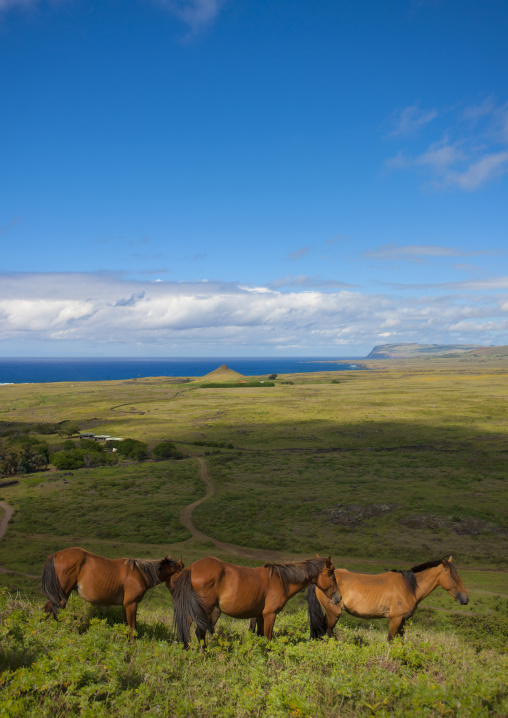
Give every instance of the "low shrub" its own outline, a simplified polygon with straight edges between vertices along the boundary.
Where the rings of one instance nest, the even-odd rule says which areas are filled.
[[[61,470],[76,469],[85,466],[84,457],[84,452],[77,449],[69,450],[71,449],[65,449],[51,455],[51,463],[57,468]]]
[[[147,444],[138,440],[127,438],[117,444],[117,450],[118,454],[125,456],[134,460],[142,461],[147,459],[149,455]]]
[[[170,459],[181,459],[185,457],[183,453],[177,449],[174,443],[169,441],[165,442],[162,442],[156,445],[153,450],[153,457],[159,460]]]

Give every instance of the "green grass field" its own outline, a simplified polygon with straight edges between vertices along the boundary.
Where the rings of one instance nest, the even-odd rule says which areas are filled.
[[[0,386],[0,433],[11,435],[38,424],[75,421],[85,430],[139,439],[151,445],[170,438],[187,457],[179,461],[121,462],[113,466],[44,472],[19,477],[19,484],[0,488],[0,497],[16,510],[0,546],[0,566],[19,573],[0,573],[5,591],[1,626],[9,646],[2,655],[3,685],[10,702],[0,716],[51,715],[341,716],[346,715],[508,715],[505,683],[508,612],[507,428],[508,359],[483,357],[476,360],[445,359],[368,362],[369,371],[279,376],[272,387],[214,388],[162,378],[97,383]],[[98,611],[73,598],[62,624],[39,622],[38,576],[49,553],[76,544],[102,555],[159,558],[169,551],[187,564],[207,554],[250,566],[261,563],[196,539],[178,522],[181,509],[205,495],[197,458],[204,456],[217,493],[193,511],[194,526],[213,539],[253,549],[279,550],[286,559],[331,553],[336,565],[369,573],[452,555],[472,600],[463,608],[439,589],[417,609],[407,639],[387,648],[385,621],[370,622],[348,617],[338,623],[339,642],[310,643],[302,596],[295,597],[276,621],[274,644],[249,636],[242,622],[222,618],[220,634],[205,652],[184,652],[171,641],[171,599],[164,586],[149,592],[140,608],[140,639],[135,647],[127,645],[117,609]],[[56,450],[63,441],[57,434],[40,436]],[[68,649],[79,661],[61,658]],[[213,448],[217,442],[234,448]]]

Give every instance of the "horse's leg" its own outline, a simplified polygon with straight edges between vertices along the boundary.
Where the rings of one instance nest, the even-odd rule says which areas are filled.
[[[255,633],[257,632],[257,635],[264,636],[264,623],[263,616],[259,616],[257,617],[251,617],[249,624],[249,631]]]
[[[215,626],[221,615],[221,610],[217,607],[215,607],[212,611],[210,622],[211,621],[212,628],[215,629]]]
[[[206,646],[206,630],[201,629],[197,627],[195,632],[198,642],[199,645],[202,640],[204,649]]]
[[[52,610],[50,601],[47,601],[43,608],[43,611],[47,614],[45,618],[46,618],[46,620],[52,616],[54,620],[58,620],[56,613]]]
[[[256,622],[257,620],[257,635],[262,636],[264,636],[264,619],[262,615],[258,617],[257,616]],[[273,629],[273,625],[272,623],[272,627]]]
[[[391,642],[395,636],[399,633],[402,627],[402,635],[403,633],[403,629],[405,621],[405,616],[396,616],[398,617],[393,617],[389,619],[389,623],[388,642]]]
[[[270,613],[264,614],[259,618],[262,622],[263,628],[263,635],[270,641],[272,637],[273,628],[277,613],[276,615],[275,611]],[[258,623],[258,631],[260,627],[260,623]]]
[[[130,631],[130,640],[132,641],[135,639],[134,632],[136,628],[137,602],[133,602],[131,603],[123,603],[123,609],[124,615],[126,622],[129,627]]]
[[[404,636],[405,632],[405,628],[406,618],[404,618],[401,623],[397,632],[397,635],[399,635],[402,637]]]
[[[328,604],[325,610],[327,622],[327,633],[329,637],[334,637],[333,630],[341,615],[341,609],[337,606],[332,606],[332,604]]]
[[[212,608],[205,609],[208,615],[208,619],[210,624],[214,628],[216,623],[220,617],[221,613],[220,609],[216,605]],[[198,640],[198,643],[203,642],[203,648],[207,647],[206,646],[206,635],[207,631],[206,628],[202,628],[196,627],[195,633]]]

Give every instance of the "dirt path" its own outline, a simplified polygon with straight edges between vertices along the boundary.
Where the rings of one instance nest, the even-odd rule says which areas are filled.
[[[0,523],[0,541],[6,533],[9,521],[13,514],[14,510],[4,501],[0,501],[0,506],[5,512],[3,517]]]
[[[190,531],[192,538],[202,542],[212,542],[215,546],[236,556],[258,560],[284,561],[294,557],[282,551],[249,548],[224,542],[209,536],[196,528],[192,520],[192,513],[195,508],[213,497],[217,492],[216,487],[208,472],[206,460],[196,456],[200,466],[200,476],[207,489],[205,496],[182,509],[179,519],[181,524]],[[381,561],[373,559],[351,559],[347,557],[334,556],[336,566],[350,563],[354,560],[363,564],[379,565]],[[506,569],[498,568],[490,568],[482,566],[463,566],[462,570],[499,572],[506,573]],[[477,591],[481,593],[505,597],[504,594],[487,591]]]
[[[191,534],[192,538],[202,542],[211,542],[219,548],[233,555],[246,558],[250,558],[258,560],[269,560],[278,561],[287,559],[284,552],[272,550],[262,550],[244,547],[220,541],[204,533],[196,528],[192,520],[192,513],[195,508],[213,497],[217,492],[215,484],[209,475],[205,459],[197,457],[200,467],[200,476],[207,489],[205,496],[182,509],[179,519],[181,524],[188,529]]]
[[[200,477],[206,488],[205,496],[181,509],[179,518],[180,522],[191,534],[192,538],[178,544],[183,548],[187,542],[194,539],[200,542],[210,542],[218,548],[234,556],[253,559],[259,561],[286,561],[293,558],[297,560],[301,557],[282,551],[250,548],[224,542],[214,538],[197,529],[193,522],[192,517],[193,510],[198,506],[214,497],[217,493],[217,489],[208,472],[206,460],[200,457],[196,457],[199,463]],[[7,530],[9,522],[14,512],[12,508],[5,501],[0,501],[0,508],[4,510],[4,515],[0,523],[0,540],[2,540]],[[353,559],[349,557],[334,556],[336,565],[346,565],[356,561],[365,564],[380,565],[380,561],[373,559]],[[498,568],[489,568],[481,566],[465,566],[461,570],[498,572],[506,573],[506,569]],[[13,574],[35,579],[39,579],[39,576],[20,572],[0,566],[0,574]],[[488,595],[506,596],[495,592],[478,590],[477,592]],[[106,543],[119,543],[116,539],[102,541]],[[31,538],[36,538],[37,534],[33,534]]]
[[[13,508],[3,501],[0,501],[0,506],[4,511],[4,515],[0,523],[0,540],[2,540],[7,530],[9,521],[11,518],[14,512]],[[31,578],[39,579],[40,577],[35,575],[18,572],[4,567],[0,566],[0,574],[13,574]]]

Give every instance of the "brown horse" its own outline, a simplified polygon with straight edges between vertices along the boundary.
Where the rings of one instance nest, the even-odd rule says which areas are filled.
[[[462,605],[468,604],[469,597],[450,556],[448,560],[441,559],[414,566],[411,570],[393,571],[375,575],[351,573],[345,569],[335,569],[336,581],[342,595],[342,599],[339,605],[331,605],[319,588],[309,587],[307,595],[311,632],[311,638],[318,638],[325,634],[332,636],[334,627],[340,617],[342,610],[354,616],[364,618],[389,618],[388,642],[392,640],[396,634],[403,635],[405,621],[412,616],[419,603],[438,586],[442,587]],[[320,607],[324,608],[324,616]]]
[[[212,556],[197,561],[168,584],[173,599],[177,637],[187,648],[190,637],[190,624],[195,620],[197,639],[205,641],[206,631],[213,634],[215,625],[221,613],[237,618],[257,617],[258,632],[270,640],[276,616],[291,597],[311,583],[316,584],[327,598],[338,604],[340,600],[331,559],[318,557],[292,563],[265,563],[263,567],[250,568],[226,563]]]
[[[49,556],[44,567],[41,582],[41,587],[48,600],[43,609],[55,618],[59,609],[66,606],[70,594],[74,589],[80,597],[93,604],[106,606],[119,605],[123,607],[124,619],[130,628],[131,638],[136,627],[136,619],[137,607],[147,590],[170,579],[171,575],[183,569],[182,559],[175,561],[168,556],[160,560],[120,559],[109,559],[89,552],[79,547],[65,549]]]

